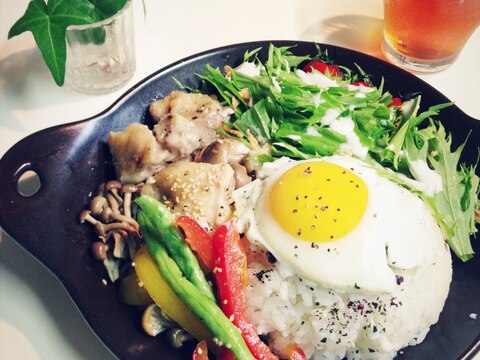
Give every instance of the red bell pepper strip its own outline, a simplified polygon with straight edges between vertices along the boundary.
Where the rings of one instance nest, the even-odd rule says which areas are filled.
[[[183,215],[178,217],[175,221],[176,225],[182,230],[185,235],[185,240],[193,251],[196,253],[207,269],[212,270],[214,266],[213,259],[212,240],[210,235],[206,232],[204,228],[198,224],[195,220],[187,216]]]
[[[213,273],[217,284],[219,301],[223,311],[225,314],[241,332],[247,346],[254,357],[261,360],[278,360],[277,356],[272,353],[270,349],[259,337],[254,325],[249,322],[246,316],[247,305],[244,290],[247,273],[246,252],[241,248],[239,232],[236,230],[233,220],[219,226],[216,230],[212,238],[214,261]]]
[[[224,347],[223,346],[220,350],[219,354],[217,356],[217,360],[237,360],[236,356],[231,351]]]
[[[192,360],[209,360],[208,355],[208,350],[207,345],[205,340],[201,340],[197,345],[194,351],[192,356]]]
[[[288,345],[285,351],[287,356],[288,356],[288,360],[306,360],[306,356],[302,349],[300,348],[296,345]]]

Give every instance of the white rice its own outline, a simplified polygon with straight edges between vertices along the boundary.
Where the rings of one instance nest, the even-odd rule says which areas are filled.
[[[434,251],[434,262],[417,269],[396,271],[398,289],[391,294],[373,295],[362,295],[360,290],[356,293],[342,293],[320,287],[299,277],[288,267],[277,262],[273,264],[256,260],[249,263],[250,284],[246,292],[250,319],[257,327],[259,334],[269,335],[269,341],[275,352],[280,353],[288,344],[297,344],[305,353],[308,359],[392,359],[401,348],[419,343],[424,339],[431,325],[437,322],[448,293],[452,272],[450,251],[440,239]],[[262,248],[252,245],[250,256],[255,252],[266,253]]]

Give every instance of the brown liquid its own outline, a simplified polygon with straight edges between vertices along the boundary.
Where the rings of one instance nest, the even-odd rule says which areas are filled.
[[[480,23],[480,0],[384,0],[385,25],[384,30],[385,39],[390,46],[402,55],[408,58],[420,61],[435,61],[453,59],[459,53],[470,36]]]

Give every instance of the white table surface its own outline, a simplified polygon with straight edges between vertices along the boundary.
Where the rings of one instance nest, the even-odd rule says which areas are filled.
[[[278,39],[316,41],[347,47],[381,57],[380,46],[383,17],[382,0],[246,0],[242,1],[220,0],[181,0],[169,1],[145,0],[147,12],[144,18],[141,1],[135,0],[135,29],[137,69],[133,79],[123,88],[109,95],[91,96],[80,94],[66,87],[56,87],[29,32],[7,41],[8,30],[26,9],[28,0],[0,0],[0,157],[16,142],[34,132],[44,128],[89,117],[103,110],[132,85],[154,71],[182,58],[211,48],[245,41]],[[0,359],[115,359],[90,329],[58,280],[0,229]],[[480,27],[470,39],[457,61],[448,69],[439,73],[419,76],[455,102],[467,114],[480,120]]]

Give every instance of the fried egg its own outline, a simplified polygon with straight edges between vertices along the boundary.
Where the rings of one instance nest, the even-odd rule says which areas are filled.
[[[424,203],[413,193],[382,177],[365,162],[351,157],[338,155],[313,160],[297,161],[285,158],[264,165],[258,173],[258,179],[234,192],[235,212],[239,229],[251,241],[262,245],[279,261],[286,263],[293,272],[324,287],[339,290],[367,293],[381,293],[392,292],[398,285],[399,280],[395,274],[395,269],[414,269],[432,261],[432,254],[437,240],[442,236],[437,224]]]

